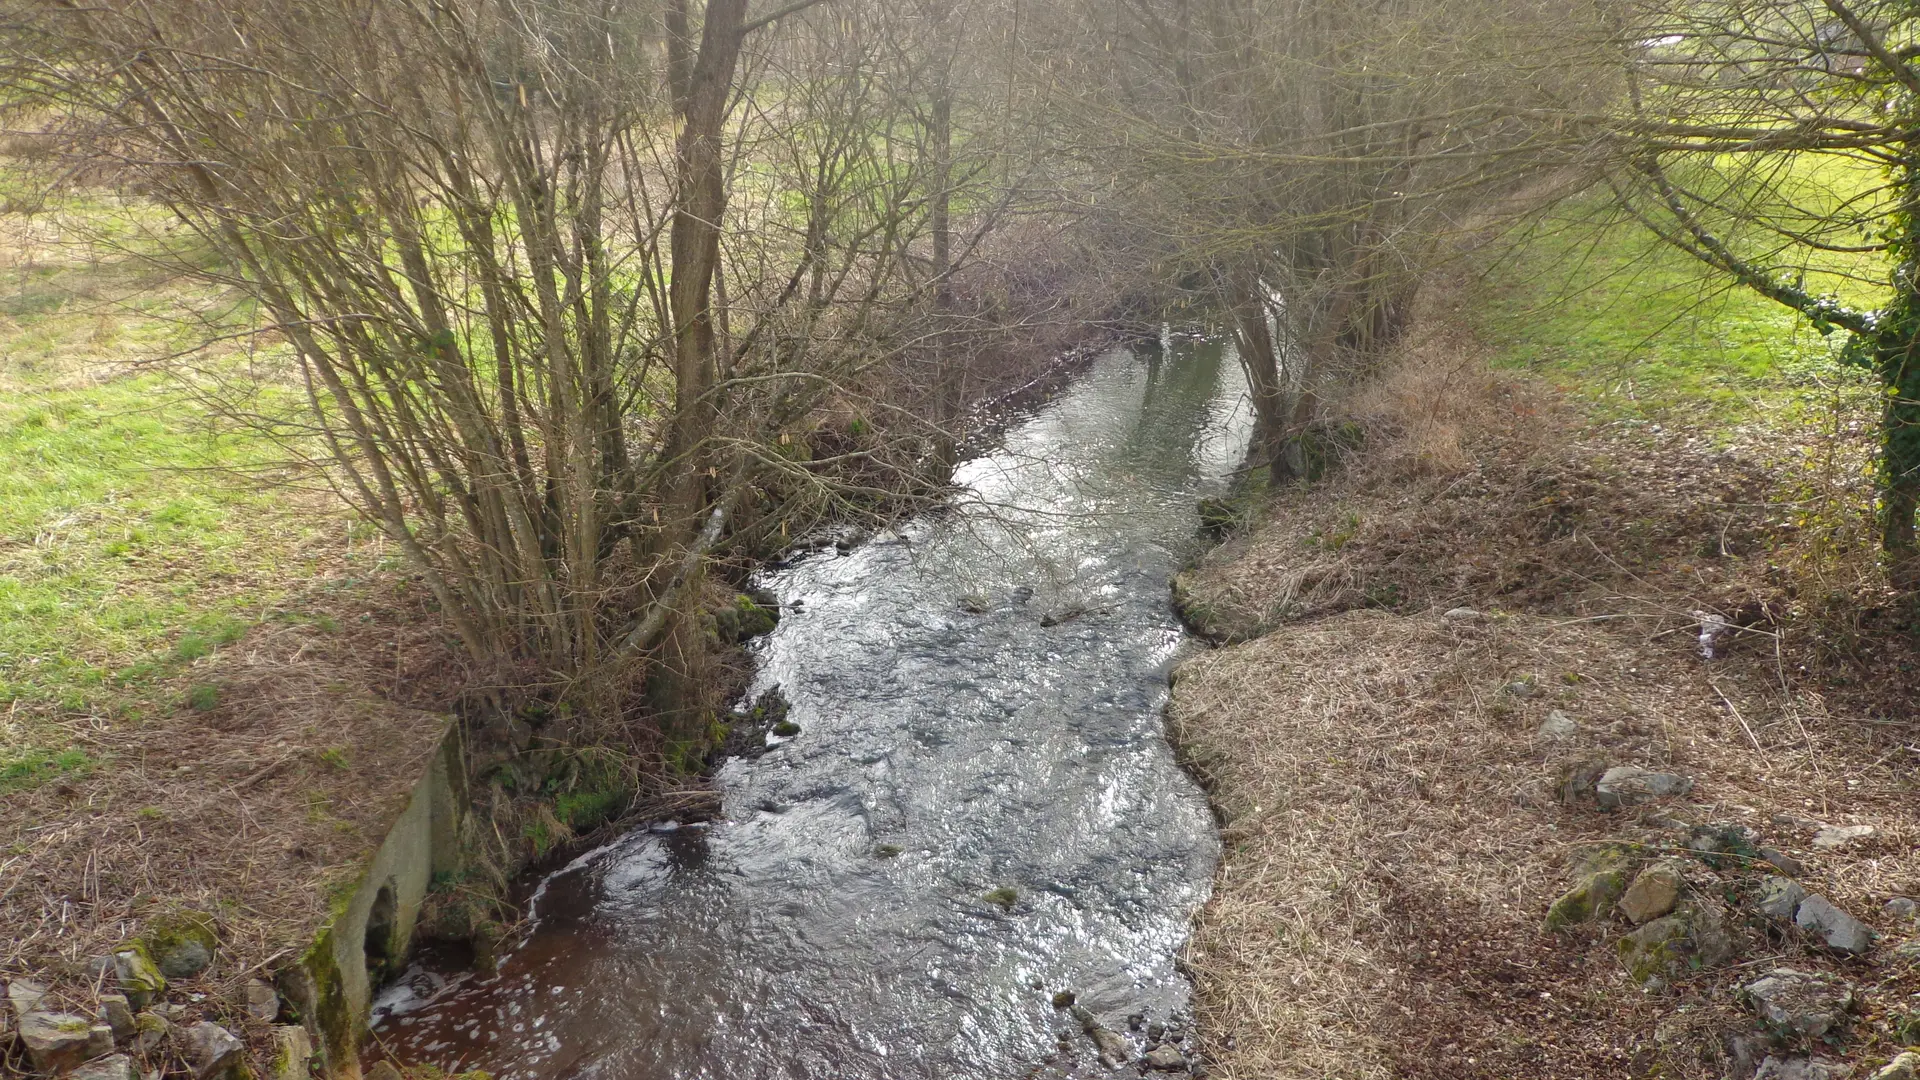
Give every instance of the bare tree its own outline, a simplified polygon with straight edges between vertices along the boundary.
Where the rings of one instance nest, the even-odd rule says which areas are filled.
[[[846,0],[829,11],[804,2],[753,10],[745,0],[667,0],[657,9],[608,0],[360,0],[318,6],[287,0],[109,3],[24,4],[12,14],[7,76],[19,102],[54,114],[74,156],[117,162],[118,174],[162,204],[224,260],[209,273],[261,302],[266,333],[284,340],[342,492],[406,553],[479,663],[529,672],[576,695],[620,682],[645,654],[682,676],[703,644],[688,607],[705,566],[751,509],[773,501],[862,499],[925,463],[913,447],[807,453],[808,417],[911,348],[944,272],[917,268],[929,232],[948,236],[943,157],[914,152],[916,53],[892,52],[889,7]]]
[[[1573,30],[1598,11],[1583,5],[1455,0],[1331,5],[1269,0],[1131,0],[1076,5],[1077,18],[1056,26],[1070,59],[1065,79],[1080,89],[1071,140],[1084,163],[1105,173],[1105,209],[1169,279],[1185,281],[1229,321],[1251,384],[1258,421],[1257,450],[1277,482],[1309,471],[1309,433],[1326,386],[1363,371],[1370,357],[1404,330],[1415,292],[1442,236],[1464,209],[1560,156],[1570,142],[1530,114],[1578,107],[1594,90],[1554,61]]]

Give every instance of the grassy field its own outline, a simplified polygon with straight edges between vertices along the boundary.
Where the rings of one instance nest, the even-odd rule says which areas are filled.
[[[1685,416],[1709,430],[1755,420],[1796,425],[1830,418],[1835,409],[1855,410],[1872,380],[1863,372],[1838,362],[1845,334],[1823,337],[1791,310],[1716,277],[1699,263],[1590,198],[1561,205],[1494,246],[1472,321],[1479,335],[1495,347],[1497,364],[1535,371],[1597,405],[1602,415],[1649,420]],[[1870,308],[1879,300],[1863,281],[1884,280],[1885,270],[1872,255],[1806,269],[1811,288],[1830,290],[1847,303]]]
[[[262,620],[302,617],[289,606],[293,588],[314,578],[319,557],[345,542],[350,528],[342,510],[321,494],[274,484],[282,452],[263,439],[219,423],[178,372],[153,362],[204,342],[210,325],[236,318],[233,301],[208,287],[191,285],[141,255],[149,222],[116,203],[77,201],[33,214],[0,217],[0,552],[0,792],[95,765],[63,744],[66,724],[129,725],[180,708],[212,708],[220,688],[194,682],[195,663],[236,642]],[[195,361],[216,368],[249,362],[237,345]]]

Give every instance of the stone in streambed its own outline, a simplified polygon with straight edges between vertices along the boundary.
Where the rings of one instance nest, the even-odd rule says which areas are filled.
[[[1111,1067],[1115,1067],[1131,1059],[1131,1046],[1123,1035],[1106,1028],[1085,1006],[1071,1005],[1071,1014],[1081,1025],[1083,1030],[1094,1043],[1101,1059]]]
[[[1188,1065],[1184,1056],[1175,1046],[1162,1044],[1147,1052],[1142,1061],[1150,1070],[1167,1071],[1184,1071]]]

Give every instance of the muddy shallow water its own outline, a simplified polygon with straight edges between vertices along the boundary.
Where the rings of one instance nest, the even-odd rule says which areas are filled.
[[[763,578],[786,608],[778,629],[761,643],[757,693],[778,685],[801,734],[719,771],[725,814],[710,825],[640,829],[585,855],[544,881],[532,906],[533,929],[488,977],[415,969],[382,997],[375,1034],[398,1058],[453,1069],[484,1068],[500,1080],[704,1078],[1004,1078],[1106,1075],[1079,1023],[1051,1002],[1064,989],[1116,1032],[1178,1016],[1189,990],[1174,964],[1192,913],[1206,897],[1219,848],[1203,797],[1176,764],[1161,727],[1168,671],[1183,637],[1168,604],[1167,580],[1194,542],[1196,500],[1221,488],[1245,447],[1249,422],[1238,365],[1213,345],[1112,350],[1057,397],[1010,425],[996,447],[961,466],[956,506],[842,554],[827,550]]]

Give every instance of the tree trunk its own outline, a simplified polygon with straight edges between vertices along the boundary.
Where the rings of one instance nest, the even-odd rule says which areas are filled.
[[[1910,336],[1897,351],[1888,352],[1883,345],[1880,371],[1887,398],[1882,420],[1883,480],[1883,548],[1890,561],[1896,584],[1905,587],[1920,586],[1920,552],[1916,545],[1916,510],[1920,508],[1920,358],[1913,355],[1918,344]]]
[[[698,52],[689,66],[683,55],[670,67],[678,84],[672,88],[681,123],[675,162],[678,199],[670,229],[671,275],[668,304],[674,337],[675,415],[669,450],[672,480],[667,502],[672,517],[667,534],[675,543],[692,534],[710,497],[710,456],[703,448],[718,416],[711,392],[715,381],[715,329],[711,303],[712,285],[718,266],[722,219],[727,209],[721,141],[743,39],[747,0],[709,0]],[[669,7],[669,51],[686,49],[685,0],[675,0]]]
[[[929,139],[934,156],[930,216],[934,286],[933,300],[935,328],[933,344],[935,350],[937,439],[942,462],[951,469],[957,459],[959,418],[963,401],[962,370],[951,339],[949,323],[953,313],[951,210],[952,141],[951,127],[952,93],[948,69],[943,65],[937,74],[931,107]]]
[[[1277,487],[1298,475],[1286,447],[1292,419],[1276,341],[1273,335],[1262,283],[1252,271],[1238,271],[1228,280],[1229,302],[1237,350],[1247,375],[1255,413],[1254,451],[1257,459],[1269,469],[1271,483]]]

